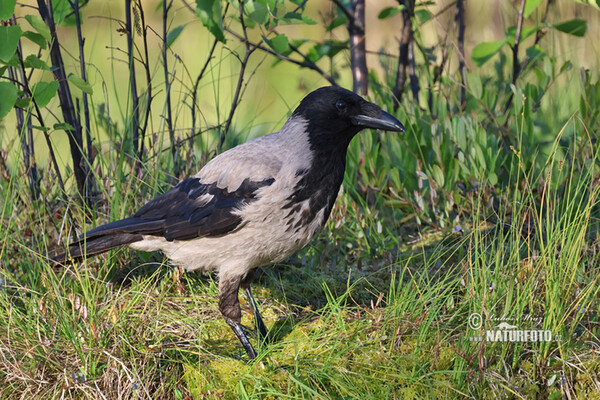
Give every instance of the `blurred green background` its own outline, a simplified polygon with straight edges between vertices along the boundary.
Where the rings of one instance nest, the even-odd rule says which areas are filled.
[[[82,10],[88,80],[95,92],[91,102],[96,108],[105,102],[112,111],[112,118],[122,130],[125,117],[123,110],[131,109],[126,48],[126,36],[120,32],[124,18],[123,4],[119,1],[90,1]],[[248,70],[253,71],[244,100],[235,115],[233,123],[240,136],[240,141],[277,130],[305,94],[329,83],[314,72],[286,62],[274,63],[274,57],[258,52],[251,57]],[[206,60],[213,38],[194,13],[181,2],[174,2],[168,21],[169,30],[185,25],[181,34],[169,49],[169,68],[176,77],[172,85],[172,98],[178,134],[183,137],[190,126],[189,90]],[[543,40],[545,48],[551,48],[558,64],[570,60],[576,69],[598,70],[600,53],[600,13],[591,6],[573,1],[557,1],[552,4],[553,11],[548,16],[549,24],[581,17],[588,22],[586,35],[581,38],[551,30]],[[230,39],[225,46],[217,48],[207,74],[200,84],[197,104],[205,125],[213,126],[224,122],[228,114],[239,70],[239,61],[231,52],[243,53],[243,44]],[[507,28],[515,25],[519,5],[518,1],[474,0],[465,2],[466,17],[465,51],[467,69],[477,74],[488,74],[492,69],[492,61],[480,68],[474,66],[469,56],[477,44],[503,39]],[[383,81],[385,73],[395,74],[393,62],[383,67],[379,52],[397,56],[403,18],[400,13],[385,19],[377,18],[382,9],[398,6],[397,2],[390,0],[369,0],[365,11],[367,60],[368,68]],[[433,16],[417,28],[421,47],[433,47],[449,35],[453,49],[448,60],[449,75],[458,68],[455,27],[451,22],[455,16],[451,1],[431,1],[420,4]],[[347,40],[348,34],[344,24],[328,33],[320,21],[332,19],[336,14],[336,6],[330,1],[312,0],[307,2],[305,15],[320,23],[313,25],[290,25],[278,27],[278,32],[286,34],[291,39],[305,38],[316,43],[325,39]],[[150,68],[155,91],[154,109],[160,111],[165,99],[164,76],[160,61],[161,43],[160,32],[162,21],[161,2],[144,0],[143,4],[148,25],[155,30],[148,35]],[[576,109],[577,90],[581,90],[576,74],[560,77],[551,96],[544,97],[544,107],[560,110],[563,121]],[[338,83],[347,88],[352,88],[349,51],[340,51],[333,59],[323,58],[317,63],[325,72],[335,73]],[[76,31],[74,26],[58,27],[59,40],[65,51],[63,56],[68,73],[79,74],[79,68]],[[9,165],[13,165],[18,154],[18,136],[14,113],[10,113],[0,124],[1,146],[7,153]],[[66,134],[58,130],[52,136],[60,163],[64,167],[69,161]],[[41,134],[35,136],[36,157],[42,166],[48,162],[46,145]],[[149,130],[155,133],[163,129],[161,112],[152,112]],[[29,11],[34,1],[21,1],[14,11],[18,19]],[[106,131],[94,131],[95,141],[106,148]],[[24,54],[36,53],[36,45],[23,39]],[[52,80],[51,72],[33,72],[33,79]],[[546,4],[541,4],[531,16],[532,20],[540,19]],[[143,69],[138,65],[138,87],[143,91]],[[60,115],[56,98],[48,108],[56,115]],[[260,40],[260,31],[252,29],[249,36],[255,42]],[[433,50],[439,61],[442,50],[438,47]],[[530,37],[522,45],[523,49],[535,39]],[[416,64],[423,64],[422,56],[417,53]],[[426,103],[424,90],[420,102],[423,107]],[[565,88],[569,89],[569,96],[563,96]],[[53,124],[61,119],[48,118]]]

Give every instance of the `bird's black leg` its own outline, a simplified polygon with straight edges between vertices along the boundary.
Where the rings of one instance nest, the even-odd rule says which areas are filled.
[[[228,279],[222,279],[219,283],[219,308],[225,320],[232,329],[243,346],[249,358],[252,359],[256,358],[256,352],[249,341],[244,327],[241,323],[241,312],[238,295],[241,280],[240,276],[236,278]]]
[[[253,279],[253,270],[241,281],[241,287],[244,289],[250,303],[255,319],[256,328],[259,336],[259,340],[267,340],[268,338],[267,330],[259,311],[258,306],[253,296],[251,291],[250,284]]]

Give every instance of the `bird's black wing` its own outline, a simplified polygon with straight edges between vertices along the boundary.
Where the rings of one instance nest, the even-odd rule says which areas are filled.
[[[204,183],[198,178],[188,178],[166,193],[152,200],[142,207],[131,217],[104,225],[90,231],[83,235],[88,240],[97,236],[118,233],[162,236],[169,241],[176,240],[187,240],[200,237],[221,235],[236,229],[241,222],[241,218],[235,211],[241,207],[256,200],[256,193],[258,189],[270,185],[274,182],[273,178],[258,181],[244,180],[238,188],[230,192],[225,188],[220,188],[214,183]]]
[[[68,252],[53,256],[53,261],[60,262],[70,258],[74,259],[101,253],[116,247],[143,240],[143,235],[161,236],[170,241],[219,236],[232,231],[238,227],[242,221],[241,217],[236,213],[241,207],[257,200],[257,192],[260,188],[272,185],[275,179],[271,178],[256,181],[245,179],[237,189],[230,191],[226,188],[219,188],[216,183],[204,183],[198,178],[190,178],[183,181],[174,188],[144,205],[131,217],[100,226],[81,235],[78,242],[71,244]]]

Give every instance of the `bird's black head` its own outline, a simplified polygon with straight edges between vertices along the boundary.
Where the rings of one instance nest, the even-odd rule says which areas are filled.
[[[308,121],[309,139],[313,147],[347,147],[351,139],[362,129],[369,128],[401,132],[406,132],[401,122],[375,104],[368,102],[358,95],[348,90],[338,87],[331,86],[317,89],[306,96],[294,112],[292,116],[299,116]]]

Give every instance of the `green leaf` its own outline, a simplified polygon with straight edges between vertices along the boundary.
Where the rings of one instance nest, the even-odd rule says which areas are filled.
[[[24,66],[27,68],[31,68],[44,70],[48,70],[50,69],[48,65],[45,62],[34,55],[29,55],[24,61]]]
[[[9,60],[5,61],[4,60],[5,66],[17,67],[18,69],[20,66],[20,62],[18,57],[17,54],[14,54]]]
[[[73,126],[67,123],[57,123],[59,124],[54,124],[53,129],[56,130],[74,130]]]
[[[26,15],[25,18],[34,29],[46,39],[46,41],[51,41],[51,35],[50,30],[41,17],[34,15]]]
[[[297,39],[291,41],[288,46],[288,50],[280,54],[284,56],[288,56],[292,51],[291,47],[299,48],[301,46],[305,43],[309,41],[309,39]],[[275,58],[275,59],[272,65],[275,65],[283,61],[279,58]]]
[[[0,82],[0,120],[6,116],[14,106],[18,96],[18,92],[16,87],[12,83],[6,82]]]
[[[533,34],[537,32],[540,28],[539,26],[534,26],[536,27],[523,27],[521,31],[520,39],[520,43],[521,42]],[[512,26],[508,28],[506,35],[506,39],[512,46],[515,42],[516,32],[516,26]]]
[[[303,22],[307,25],[316,25],[317,23],[316,21],[312,19],[305,15],[302,15],[302,22]]]
[[[445,182],[444,175],[440,167],[436,164],[433,164],[430,170],[430,173],[433,179],[438,185],[439,187],[443,187]]]
[[[553,27],[558,30],[565,33],[579,37],[583,37],[587,30],[587,21],[580,19],[574,19],[568,21],[557,24],[556,23]]]
[[[175,388],[174,391],[174,395],[176,399],[179,399],[177,400],[183,399],[183,394],[179,389]]]
[[[196,12],[202,23],[216,39],[224,43],[226,42],[224,34],[223,21],[220,0],[196,0]]]
[[[16,3],[16,0],[1,0],[0,3],[0,20],[5,21],[9,20],[13,14]]]
[[[268,22],[269,18],[269,14],[268,10],[264,5],[257,1],[250,0],[244,4],[244,13],[253,21],[259,24],[264,24]]]
[[[347,43],[338,41],[327,41],[323,43],[319,43],[314,46],[307,52],[307,56],[312,62],[316,62],[324,56],[333,57],[342,50],[347,47]]]
[[[567,61],[561,66],[560,71],[560,73],[564,73],[563,72],[571,69],[572,68],[572,64],[571,61]]]
[[[37,44],[40,48],[45,49],[46,49],[47,46],[46,41],[42,35],[38,33],[30,31],[27,31],[23,32],[22,36]]]
[[[431,17],[432,16],[430,12],[424,9],[420,9],[416,11],[415,12],[415,17],[416,15],[418,21],[421,25],[428,21]]]
[[[48,132],[50,129],[50,128],[42,126],[40,126],[32,125],[32,128],[36,130],[39,130],[44,132]]]
[[[530,47],[526,49],[526,55],[532,60],[539,57],[543,56],[547,53],[537,44]]]
[[[272,39],[268,39],[263,36],[262,38],[265,43],[276,52],[280,54],[289,54],[291,50],[289,46],[289,42],[287,36],[283,34],[280,34]]]
[[[58,81],[44,82],[43,81],[36,84],[33,90],[33,97],[39,107],[45,107],[56,94],[59,86]]]
[[[473,73],[468,73],[467,76],[467,84],[473,95],[476,99],[481,99],[483,92],[483,87],[479,74]]]
[[[400,6],[390,7],[385,8],[379,13],[378,18],[379,19],[385,19],[391,17],[404,10],[405,6],[403,5],[398,5]]]
[[[347,19],[345,15],[342,15],[337,17],[327,26],[326,31],[329,32],[338,27],[342,25],[346,24]]]
[[[527,0],[524,7],[523,16],[526,18],[532,13],[543,0]]]
[[[183,25],[178,26],[170,31],[167,35],[166,41],[167,47],[169,49],[172,44],[178,37],[181,33],[184,28],[185,28],[185,24]]]
[[[492,42],[487,42],[481,43],[474,48],[472,52],[471,57],[476,66],[480,67],[502,49],[502,48],[506,43],[506,38],[505,40]]]
[[[16,52],[17,46],[22,33],[22,29],[18,26],[0,26],[0,60],[7,61],[11,59]]]
[[[75,21],[73,9],[70,4],[68,0],[52,0],[53,14],[54,20],[57,25],[68,26],[73,26]],[[84,5],[88,2],[80,2],[81,5]]]
[[[94,94],[93,93],[93,90],[90,84],[82,79],[82,78],[72,73],[70,73],[67,78],[68,80],[81,90],[86,93],[90,95]]]
[[[20,108],[25,109],[29,106],[31,102],[31,98],[29,97],[24,97],[22,98],[17,100],[15,104],[15,107],[19,107]]]
[[[278,20],[280,25],[291,24],[298,24],[302,23],[308,25],[316,25],[316,21],[315,21],[308,17],[299,13],[295,12],[287,12],[283,17]]]

